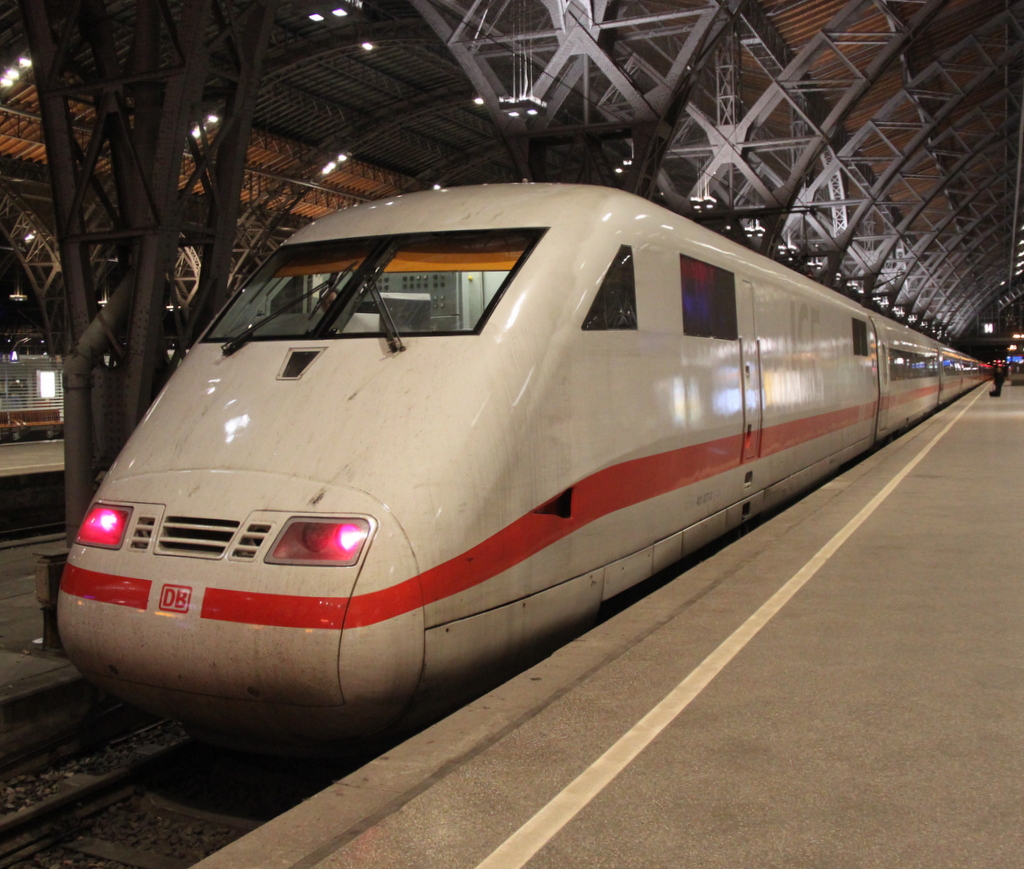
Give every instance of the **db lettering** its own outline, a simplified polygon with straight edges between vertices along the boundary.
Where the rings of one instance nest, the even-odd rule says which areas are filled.
[[[189,608],[192,590],[191,587],[166,584],[161,589],[159,609],[164,611],[179,612],[188,612]]]

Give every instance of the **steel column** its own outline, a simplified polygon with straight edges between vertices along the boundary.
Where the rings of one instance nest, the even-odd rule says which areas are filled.
[[[260,72],[278,0],[186,0],[173,8],[162,0],[137,0],[129,15],[108,8],[106,0],[20,0],[36,73],[74,348],[66,362],[70,399],[66,411],[67,521],[73,534],[90,500],[97,470],[105,466],[145,412],[168,367],[168,340],[181,346],[195,336],[225,293],[234,240],[240,190]],[[164,318],[181,241],[203,249],[199,299],[186,313],[176,334],[166,335]],[[87,392],[100,381],[116,400],[101,407]],[[108,261],[113,250],[116,268],[98,284],[93,259]],[[128,34],[131,48],[126,57],[116,50]]]

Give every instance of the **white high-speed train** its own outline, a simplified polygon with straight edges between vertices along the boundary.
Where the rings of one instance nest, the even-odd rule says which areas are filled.
[[[59,628],[71,659],[94,683],[148,710],[179,719],[210,740],[276,751],[320,750],[430,715],[550,651],[591,624],[601,603],[812,483],[840,464],[977,384],[987,376],[973,360],[871,312],[646,200],[595,186],[508,185],[423,192],[353,208],[317,221],[283,245],[258,278],[236,295],[162,392],[106,477],[72,548],[59,596]]]

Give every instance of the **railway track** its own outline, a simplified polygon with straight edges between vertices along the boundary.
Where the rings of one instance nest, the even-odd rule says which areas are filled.
[[[95,754],[61,762],[37,773],[0,779],[0,827],[0,869],[28,869],[32,867],[137,867],[141,869],[184,869],[307,798],[369,759],[364,757],[338,761],[279,759],[228,751],[192,741],[173,723],[159,722],[113,742]]]
[[[0,541],[19,541],[30,538],[64,533],[64,472],[53,471],[40,473],[7,475],[0,478],[0,487],[4,494],[3,501],[0,505]]]
[[[103,774],[75,773],[62,782],[57,792],[17,811],[0,816],[0,869],[20,863],[46,849],[75,837],[91,817],[114,805],[129,799],[135,794],[135,783],[143,773],[180,756],[188,748],[189,742],[181,742],[151,751],[143,751],[139,758]]]
[[[65,537],[66,524],[62,521],[54,521],[52,522],[12,527],[0,532],[0,548],[12,545],[22,545],[55,541]]]

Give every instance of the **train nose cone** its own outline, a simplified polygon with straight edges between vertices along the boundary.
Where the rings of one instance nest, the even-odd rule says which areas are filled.
[[[379,625],[376,633],[360,627],[349,642],[342,643],[346,612],[356,590],[407,580],[417,574],[411,547],[394,517],[377,501],[359,490],[316,486],[311,483],[253,474],[233,488],[246,493],[247,511],[225,503],[223,481],[215,475],[195,473],[190,481],[146,479],[144,488],[125,479],[99,493],[103,502],[132,506],[130,523],[121,549],[74,545],[63,577],[58,613],[61,634],[72,662],[97,685],[151,712],[176,719],[213,741],[268,750],[295,750],[364,735],[387,724],[407,701],[415,684],[388,673],[388,644],[377,639],[395,626]],[[356,563],[345,566],[315,563],[275,563],[274,549],[295,516],[318,517],[347,516],[367,517],[373,532]],[[417,611],[419,660],[411,660],[404,645],[400,670],[419,672],[422,665],[422,613]],[[362,653],[369,642],[379,659],[377,669],[390,684],[382,685]],[[339,670],[348,669],[352,686],[344,685]],[[161,491],[163,503],[154,503],[153,492]],[[316,498],[316,510],[301,510]]]

